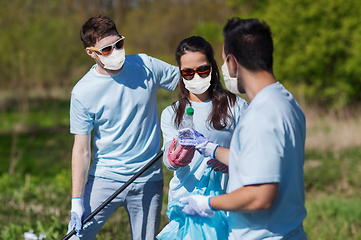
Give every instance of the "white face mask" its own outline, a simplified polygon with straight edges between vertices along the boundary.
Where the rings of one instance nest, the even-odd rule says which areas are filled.
[[[211,73],[213,72],[210,72],[210,73],[207,77],[203,78],[198,75],[197,73],[195,74],[193,79],[189,80],[187,80],[183,78],[183,80],[186,89],[195,94],[201,94],[203,93],[209,88],[211,80]]]
[[[226,62],[225,61],[221,68],[224,79],[225,84],[228,90],[233,93],[236,94],[240,94],[237,87],[237,78],[234,78],[230,77],[227,65],[226,66]]]
[[[98,56],[102,64],[104,65],[103,68],[110,70],[118,70],[123,66],[125,59],[125,52],[124,48],[122,48],[118,50],[114,49],[113,50],[111,54],[107,56],[99,55]]]

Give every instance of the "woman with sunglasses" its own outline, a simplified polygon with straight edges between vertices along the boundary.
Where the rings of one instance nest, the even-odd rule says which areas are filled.
[[[191,194],[218,195],[226,191],[228,176],[228,167],[213,159],[204,157],[192,147],[180,145],[177,138],[179,126],[188,107],[194,108],[193,123],[195,129],[209,139],[223,147],[229,146],[233,132],[248,104],[245,100],[226,90],[221,85],[219,71],[214,56],[212,46],[202,37],[192,36],[181,41],[176,51],[176,60],[180,70],[182,78],[178,84],[178,101],[169,106],[161,114],[161,126],[163,134],[164,149],[163,160],[164,164],[169,170],[174,171],[174,177],[170,180],[167,212],[170,222],[157,237],[161,239],[193,239],[201,237],[209,239],[228,239],[228,230],[224,212],[219,211],[211,218],[191,218],[181,211],[182,207],[179,202],[180,198]]]

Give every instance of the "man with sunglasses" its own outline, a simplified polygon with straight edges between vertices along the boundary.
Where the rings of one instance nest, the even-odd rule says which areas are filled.
[[[250,103],[232,137],[231,144],[229,149],[221,147],[207,139],[198,133],[198,142],[194,147],[204,155],[210,155],[229,166],[229,177],[227,193],[214,197],[199,195],[195,195],[181,199],[180,202],[186,205],[183,209],[187,214],[208,217],[213,215],[216,210],[228,211],[229,239],[288,239],[307,240],[303,227],[303,221],[306,216],[304,180],[303,169],[306,126],[304,114],[290,92],[285,89],[275,78],[273,74],[273,42],[270,29],[267,24],[256,19],[245,19],[233,18],[228,21],[223,30],[225,39],[222,57],[226,64],[225,72],[229,70],[229,76],[237,79],[237,90],[241,93],[246,93]]]
[[[72,184],[71,217],[68,232],[75,228],[77,234],[70,239],[94,239],[100,229],[114,212],[121,206],[125,207],[130,219],[131,234],[133,239],[154,239],[159,227],[163,193],[163,175],[161,162],[157,162],[131,184],[91,220],[92,224],[85,230],[81,225],[81,221],[93,211],[153,158],[159,150],[161,139],[156,97],[159,87],[172,92],[177,85],[180,75],[178,68],[162,61],[143,54],[131,55],[125,55],[124,44],[125,38],[119,35],[114,22],[107,17],[99,15],[88,20],[81,28],[80,35],[87,54],[97,62],[73,88],[71,97],[70,116],[70,130],[75,136],[72,158]],[[92,165],[89,171],[91,155],[91,132],[93,132],[93,151]]]

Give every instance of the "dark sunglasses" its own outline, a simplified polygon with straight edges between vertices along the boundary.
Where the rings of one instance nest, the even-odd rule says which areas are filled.
[[[88,48],[94,51],[99,52],[101,54],[105,56],[108,55],[112,52],[113,48],[119,49],[123,48],[125,39],[125,37],[121,37],[121,38],[117,40],[117,41],[112,44],[105,46],[99,49],[94,47],[90,47]]]
[[[196,72],[202,78],[208,77],[211,71],[211,66],[207,65],[203,65],[205,66],[201,66],[196,69],[184,68],[186,69],[181,69],[181,74],[184,79],[189,80],[193,79]]]

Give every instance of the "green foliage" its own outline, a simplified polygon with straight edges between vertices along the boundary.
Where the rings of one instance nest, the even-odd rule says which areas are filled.
[[[234,9],[234,11],[241,14],[241,15],[246,14],[246,15],[258,9],[268,2],[267,0],[225,0],[226,4],[233,9]]]
[[[361,55],[361,22],[360,18],[361,10],[358,0],[343,1],[339,0],[322,0],[318,1],[306,0],[270,0],[251,15],[266,21],[271,27],[273,34],[275,48],[274,61],[275,77],[288,86],[305,86],[303,97],[311,104],[317,103],[323,106],[330,106],[337,110],[341,109],[346,105],[361,100],[359,93],[361,89],[360,71]]]
[[[85,54],[78,36],[80,25],[76,20],[75,15],[65,16],[68,14],[67,9],[62,3],[53,0],[27,1],[16,0],[6,2],[2,7],[0,11],[1,21],[0,35],[3,36],[0,40],[0,65],[3,66],[0,78],[0,85],[2,89],[20,87],[26,89],[41,88],[39,89],[47,88],[51,86],[68,86],[73,83],[64,80],[71,76],[71,68],[78,65],[85,60]]]
[[[25,95],[30,90],[44,92],[54,88],[65,88],[69,90],[84,74],[94,62],[85,52],[79,37],[79,31],[83,23],[89,18],[98,14],[103,14],[111,17],[116,24],[120,34],[126,36],[126,53],[131,54],[143,52],[175,64],[174,53],[177,46],[182,39],[190,36],[197,24],[205,24],[209,21],[222,22],[229,16],[229,10],[222,1],[215,0],[207,1],[173,1],[165,0],[109,1],[97,0],[90,3],[85,0],[74,1],[68,0],[61,1],[49,0],[30,1],[15,0],[5,2],[0,9],[0,63],[2,69],[0,76],[0,87],[2,91],[8,90]]]
[[[158,106],[158,110],[159,116],[163,110],[174,102],[178,100],[178,96],[177,89],[172,92],[162,89],[159,89],[157,95]]]
[[[202,23],[197,25],[194,30],[192,35],[201,36],[207,40],[212,46],[216,44],[217,43],[223,43],[223,39],[221,34],[220,36],[220,32],[222,32],[222,28],[223,26],[215,22],[205,22],[207,23]]]
[[[23,234],[22,230],[24,230],[19,226],[13,223],[10,223],[9,226],[0,227],[1,233],[1,238],[4,240],[11,240],[19,238]]]
[[[9,89],[21,96],[30,90],[46,91],[52,88],[63,88],[70,89],[81,77],[94,61],[86,55],[79,37],[79,28],[90,17],[100,13],[112,17],[117,24],[119,32],[126,36],[126,50],[128,54],[144,52],[174,64],[174,51],[179,42],[190,35],[201,35],[211,42],[218,57],[222,43],[221,29],[227,19],[236,14],[243,18],[252,17],[260,18],[270,24],[273,32],[275,45],[275,76],[309,104],[317,104],[338,110],[349,104],[358,103],[361,99],[358,93],[361,89],[360,71],[361,57],[361,10],[358,0],[343,1],[339,0],[322,0],[318,1],[304,0],[269,0],[265,1],[251,0],[172,1],[168,0],[106,1],[98,0],[89,5],[87,1],[61,1],[49,0],[29,1],[15,0],[3,2],[0,12],[0,64],[2,68],[0,75],[0,86],[2,90]]]
[[[127,38],[130,46],[127,44],[126,51],[134,53],[143,52],[156,56],[171,56],[168,61],[175,64],[174,55],[175,50],[181,40],[194,34],[194,29],[199,25],[207,24],[210,22],[223,22],[228,17],[229,9],[225,7],[223,2],[215,0],[207,1],[183,1],[156,0],[147,2],[144,7],[133,9],[126,14],[125,23],[120,25],[122,31]]]

